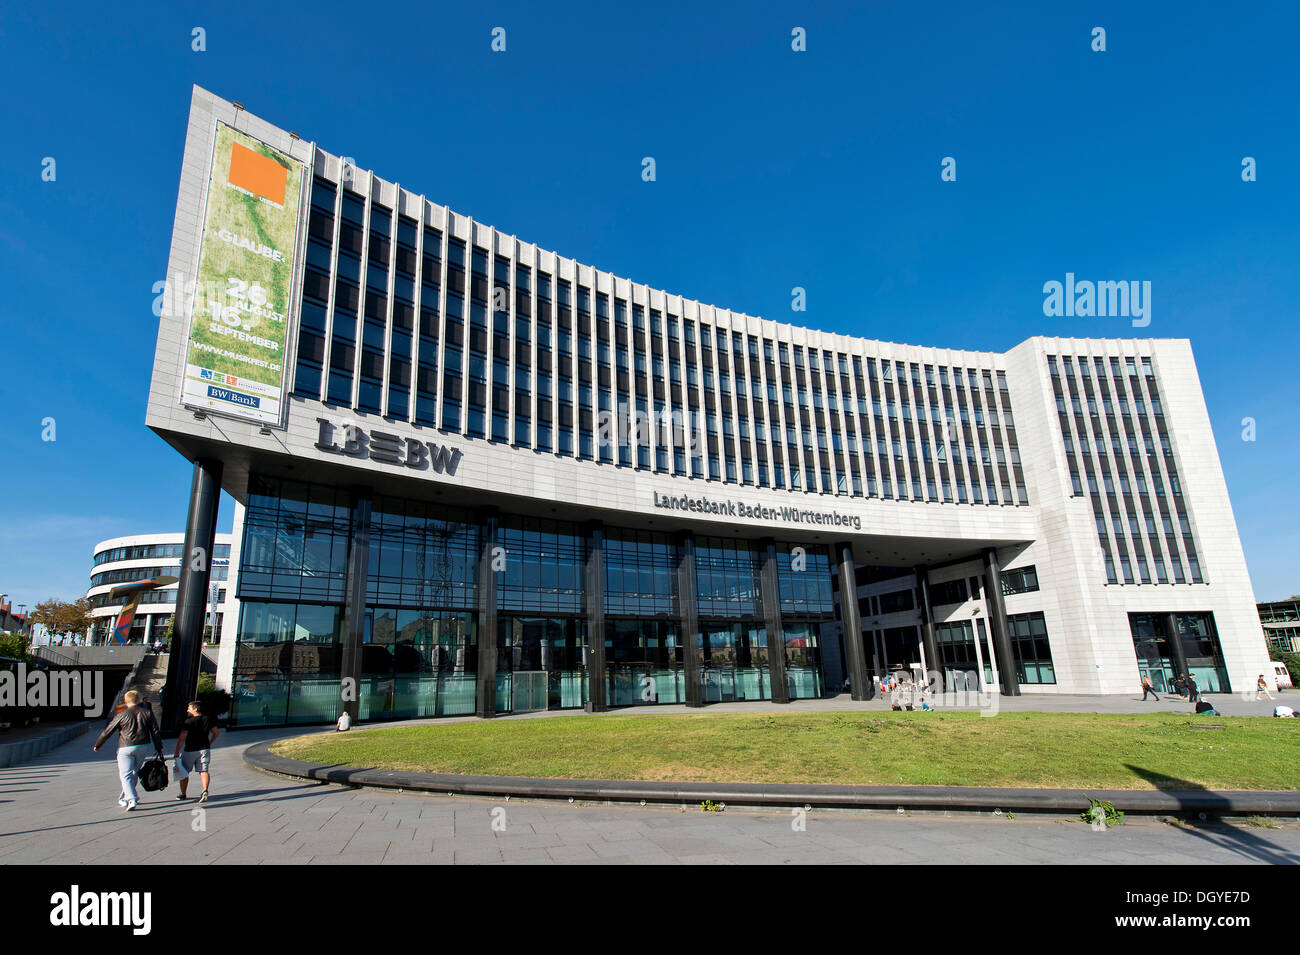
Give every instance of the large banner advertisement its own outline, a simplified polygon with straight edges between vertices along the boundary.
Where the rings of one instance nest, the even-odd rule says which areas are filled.
[[[300,199],[305,173],[304,164],[223,123],[218,123],[189,334],[181,400],[184,405],[267,424],[279,423],[283,394],[289,309],[300,220]]]

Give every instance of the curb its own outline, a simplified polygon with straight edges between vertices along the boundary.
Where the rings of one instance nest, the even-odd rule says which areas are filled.
[[[92,721],[86,721],[62,727],[45,734],[10,744],[0,744],[0,768],[12,767],[36,758],[87,732],[92,727]]]
[[[509,796],[611,802],[681,803],[698,804],[707,799],[736,806],[841,808],[854,809],[1059,812],[1080,813],[1088,808],[1090,799],[1108,801],[1121,811],[1132,813],[1204,813],[1213,815],[1270,814],[1300,814],[1300,791],[1117,790],[1045,789],[929,786],[876,786],[704,783],[540,778],[426,773],[320,764],[286,758],[269,752],[276,739],[251,745],[242,756],[253,767],[273,774],[342,785],[466,795]]]

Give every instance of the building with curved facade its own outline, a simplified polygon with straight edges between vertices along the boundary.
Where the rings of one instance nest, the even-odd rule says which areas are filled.
[[[214,525],[218,486],[237,500],[231,558],[239,583],[225,618],[219,678],[237,697],[237,724],[331,721],[343,706],[365,719],[584,707],[817,697],[850,681],[856,697],[871,693],[872,678],[903,667],[1008,692],[1118,693],[1193,670],[1206,691],[1244,687],[1264,665],[1251,587],[1189,342],[1034,337],[1003,353],[919,347],[817,331],[704,304],[586,266],[449,209],[195,88],[168,272],[173,297],[162,317],[146,422],[196,466],[189,521],[198,540]]]
[[[91,645],[112,643],[115,622],[124,605],[121,599],[109,596],[114,587],[148,578],[178,575],[184,543],[183,534],[146,534],[111,538],[95,545],[90,587],[86,595],[91,604],[94,623],[85,637]],[[149,644],[166,638],[172,624],[178,587],[171,586],[143,593],[132,622],[129,643]],[[231,534],[218,534],[214,549],[208,599],[208,613],[215,614],[214,621],[205,627],[204,642],[216,642],[221,634],[226,610]]]

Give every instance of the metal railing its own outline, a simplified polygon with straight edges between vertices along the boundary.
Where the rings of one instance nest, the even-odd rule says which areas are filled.
[[[125,678],[106,716],[106,722],[112,720],[125,706],[123,699],[126,692],[132,688],[138,672],[147,656],[143,656],[138,659]]]
[[[49,647],[45,646],[42,646],[33,648],[34,655],[45,661],[65,666],[77,666],[78,664],[76,660],[56,651]]]

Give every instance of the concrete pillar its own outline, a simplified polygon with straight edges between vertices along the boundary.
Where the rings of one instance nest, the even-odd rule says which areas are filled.
[[[168,734],[178,733],[186,717],[187,703],[195,697],[202,656],[202,641],[212,554],[215,542],[223,466],[221,461],[200,459],[194,462],[183,555],[178,571],[179,581],[173,638],[162,702],[162,731]]]
[[[760,591],[767,641],[772,702],[783,704],[790,702],[785,662],[783,624],[780,603],[779,578],[775,541],[771,538],[764,538],[760,543],[761,552]]]
[[[363,648],[368,576],[372,499],[369,489],[353,489],[351,504],[351,530],[345,594],[343,641],[340,678],[343,710],[347,712],[354,723],[359,719],[360,706],[359,701],[363,676]]]
[[[495,508],[485,508],[480,511],[480,548],[478,564],[477,612],[476,619],[478,650],[476,685],[476,715],[486,719],[495,717],[496,682],[498,657],[497,594],[497,573],[493,566],[498,544],[499,517]]]
[[[984,551],[985,594],[992,642],[996,660],[1002,696],[1020,696],[1021,692],[1016,677],[1016,671],[1000,578],[1000,567],[995,548],[989,548]]]
[[[685,531],[678,536],[677,593],[683,645],[683,662],[685,690],[685,702],[688,707],[700,707],[704,705],[702,681],[703,659],[702,638],[699,621],[695,540],[693,532]]]
[[[1165,627],[1167,634],[1172,664],[1175,670],[1175,678],[1183,674],[1190,676],[1190,672],[1184,648],[1177,627],[1176,614],[1170,612],[1165,615]]]
[[[929,571],[927,567],[919,566],[914,569],[917,585],[919,607],[921,616],[921,634],[927,669],[940,673],[940,685],[936,688],[936,692],[942,692],[943,684],[941,659],[938,650],[936,633],[929,593]]]
[[[833,554],[837,564],[841,632],[851,687],[851,699],[856,700],[868,700],[874,698],[874,682],[870,679],[866,659],[866,651],[858,603],[853,545],[848,540],[835,543]]]
[[[588,542],[585,581],[587,621],[589,650],[587,656],[588,699],[584,707],[587,712],[604,712],[608,709],[605,640],[606,633],[605,614],[605,593],[606,589],[603,524],[597,520],[588,523]]]

